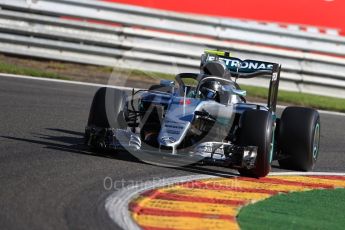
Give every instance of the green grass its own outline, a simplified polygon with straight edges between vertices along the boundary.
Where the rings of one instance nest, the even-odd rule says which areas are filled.
[[[278,99],[278,104],[282,102],[286,103],[290,103],[296,105],[311,107],[318,109],[338,111],[345,112],[345,99],[324,96],[320,96],[311,94],[302,93],[279,90]],[[247,90],[247,95],[251,97],[267,98],[268,93],[267,89],[259,87],[247,86],[242,86],[243,90]]]
[[[305,192],[299,192],[275,196],[266,200],[244,207],[240,212],[238,218],[239,223],[242,230],[256,229],[254,230],[265,229],[326,229],[339,230],[344,229],[345,223],[344,212],[345,214],[345,189],[337,189],[335,190],[316,190]]]
[[[295,92],[291,92],[280,90],[278,98],[278,103],[287,103],[301,106],[312,107],[318,109],[337,111],[341,112],[345,112],[345,99],[341,99],[337,98],[300,93]],[[67,80],[71,80],[70,78],[51,72],[47,71],[39,70],[33,68],[17,66],[17,65],[1,62],[0,63],[0,72],[13,74],[33,76],[36,77],[50,78]],[[121,72],[126,74],[129,76],[141,76],[153,80],[165,79],[168,80],[174,80],[175,76],[174,75],[155,72],[142,71],[138,70],[122,69],[116,69],[117,72]],[[268,90],[265,88],[250,86],[245,86],[245,85],[241,87],[247,91],[247,95],[251,98],[267,99]],[[109,67],[100,67],[105,71],[110,72],[114,71],[114,69]],[[195,83],[191,80],[185,83],[193,85]],[[60,68],[64,68],[62,63]]]
[[[24,75],[38,77],[47,78],[60,79],[65,80],[69,80],[69,78],[62,76],[59,75],[55,73],[50,72],[27,67],[22,67],[17,65],[1,62],[0,63],[0,72],[5,73],[20,75]]]

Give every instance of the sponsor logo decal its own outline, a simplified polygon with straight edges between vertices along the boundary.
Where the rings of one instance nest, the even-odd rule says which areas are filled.
[[[173,143],[177,141],[172,137],[166,136],[165,136],[161,138],[161,141],[165,143]]]
[[[239,72],[245,73],[249,73],[261,70],[272,71],[273,69],[274,64],[272,63],[265,62],[252,60],[245,60],[243,61],[239,59],[235,58],[215,57],[217,56],[208,56],[207,62],[208,61],[213,61],[217,59],[217,58],[225,63],[225,64],[230,71]]]

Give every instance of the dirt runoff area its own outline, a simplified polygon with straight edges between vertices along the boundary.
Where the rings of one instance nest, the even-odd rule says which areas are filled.
[[[110,85],[123,86],[141,89],[146,89],[155,84],[159,84],[160,79],[170,79],[173,77],[166,74],[163,74],[144,72],[136,70],[122,69],[109,67],[105,67],[93,65],[88,65],[43,59],[33,58],[0,54],[0,72],[40,77],[47,77],[71,80],[76,81]],[[247,100],[256,102],[265,103],[266,99],[258,97],[247,96]]]
[[[159,84],[159,77],[154,74],[149,74],[146,72],[127,70],[115,68],[92,65],[88,65],[64,62],[51,60],[32,58],[0,54],[0,60],[1,66],[9,67],[23,70],[23,73],[27,72],[27,75],[31,75],[30,71],[55,74],[63,79],[86,82],[104,84],[125,86],[137,88],[146,88],[153,84]],[[4,69],[2,71],[0,67],[0,72],[9,72]]]

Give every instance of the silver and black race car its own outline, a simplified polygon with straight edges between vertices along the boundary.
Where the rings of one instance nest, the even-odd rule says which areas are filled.
[[[197,162],[207,164],[214,164],[237,169],[243,175],[255,177],[264,177],[270,172],[272,160],[278,160],[281,167],[290,169],[307,171],[313,168],[318,157],[320,134],[320,120],[318,112],[314,109],[298,107],[287,107],[279,118],[276,113],[276,108],[281,66],[279,64],[253,60],[242,60],[232,57],[228,52],[207,50],[201,57],[200,73],[184,73],[176,75],[176,81],[162,80],[159,85],[153,85],[147,90],[141,90],[129,92],[109,87],[100,88],[96,93],[93,100],[85,133],[86,144],[96,151],[105,150],[126,150],[138,156],[148,153],[152,155],[175,157],[182,159],[193,159]],[[267,105],[246,103],[246,92],[240,88],[236,81],[241,78],[250,79],[258,76],[269,77],[270,81]]]

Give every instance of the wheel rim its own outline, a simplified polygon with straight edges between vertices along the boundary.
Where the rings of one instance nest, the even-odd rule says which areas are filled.
[[[270,144],[270,149],[269,162],[271,165],[273,158],[274,145],[275,139],[275,130],[274,128],[272,135],[272,140]]]
[[[318,123],[317,122],[314,133],[313,148],[313,158],[316,159],[318,155],[319,150],[320,134],[320,124]]]
[[[275,141],[275,137],[276,123],[276,115],[273,115],[273,124],[272,135],[272,139],[270,144],[270,148],[269,163],[271,164],[273,160],[274,145]]]

